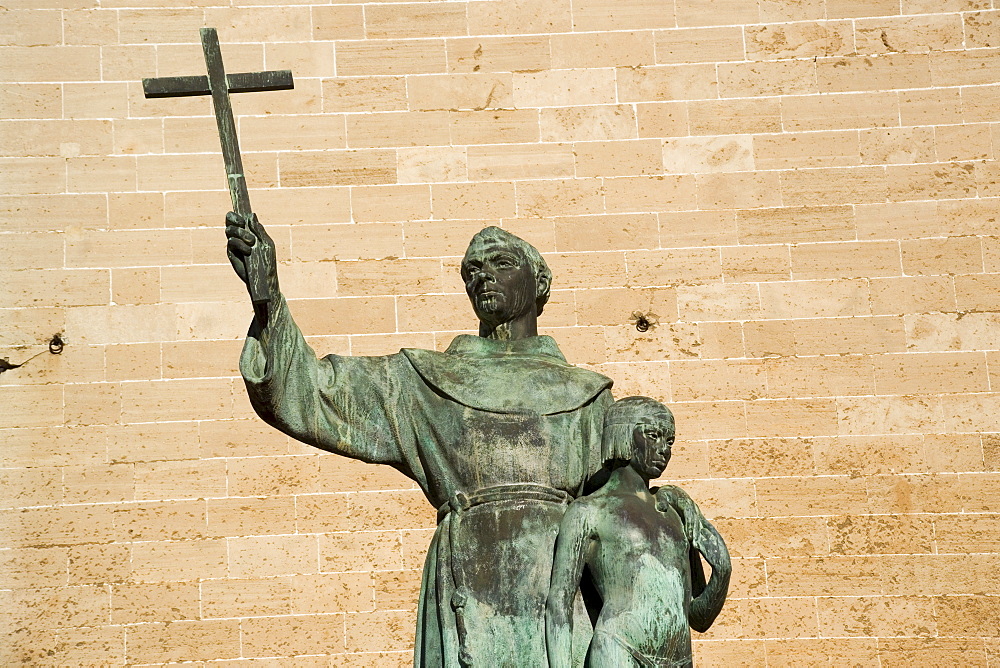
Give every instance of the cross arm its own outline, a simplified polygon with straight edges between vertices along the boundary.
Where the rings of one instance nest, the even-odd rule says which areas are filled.
[[[142,79],[145,98],[154,98],[211,95],[208,76],[187,76],[147,78]],[[288,70],[272,70],[259,72],[226,74],[228,92],[235,93],[293,89],[292,71]]]

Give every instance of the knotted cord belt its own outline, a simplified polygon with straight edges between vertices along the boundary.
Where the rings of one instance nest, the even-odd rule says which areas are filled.
[[[438,525],[451,511],[463,511],[475,506],[486,503],[513,500],[534,500],[569,504],[572,499],[571,495],[567,492],[536,483],[513,483],[486,487],[468,494],[461,491],[455,492],[450,499],[439,507],[437,511],[437,521]]]

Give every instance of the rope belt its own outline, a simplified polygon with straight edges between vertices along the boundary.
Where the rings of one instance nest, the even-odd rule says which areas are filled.
[[[468,494],[460,491],[455,493],[450,499],[439,507],[437,513],[437,520],[439,524],[450,513],[454,511],[463,511],[475,506],[487,503],[514,500],[533,500],[568,504],[572,499],[571,495],[567,492],[536,483],[514,483],[486,487]]]

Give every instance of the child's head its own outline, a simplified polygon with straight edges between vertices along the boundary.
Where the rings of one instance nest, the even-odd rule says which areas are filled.
[[[665,405],[649,397],[633,396],[616,401],[608,410],[605,416],[602,443],[602,460],[613,468],[630,464],[646,478],[653,479],[661,475],[669,460],[675,433],[673,415]]]

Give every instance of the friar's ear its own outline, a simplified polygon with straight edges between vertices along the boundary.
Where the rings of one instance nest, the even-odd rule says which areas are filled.
[[[536,294],[535,300],[536,312],[536,316],[540,316],[550,296],[551,274],[547,269],[545,271],[535,272]]]
[[[540,297],[549,294],[551,285],[551,276],[545,272],[536,274],[536,297]]]

